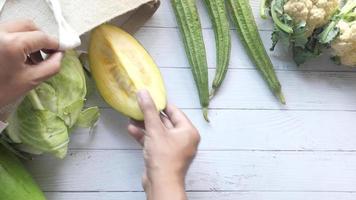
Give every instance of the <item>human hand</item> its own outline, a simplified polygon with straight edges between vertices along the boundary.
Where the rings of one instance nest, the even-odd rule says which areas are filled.
[[[164,112],[168,115],[163,117],[157,110],[156,107],[147,91],[140,91],[138,94],[138,101],[144,114],[145,121],[141,122],[131,121],[128,127],[129,132],[143,147],[145,163],[145,173],[143,177],[143,185],[149,199],[160,200],[186,199],[184,188],[184,184],[185,176],[192,160],[196,154],[198,145],[200,141],[200,136],[197,130],[183,112],[174,106],[169,104]]]
[[[40,50],[49,51],[58,50],[59,45],[57,40],[49,36],[37,28],[33,22],[29,20],[21,20],[0,24],[0,104],[0,109],[14,102],[45,80],[57,73],[60,69],[60,63],[62,56],[62,54],[58,52],[53,54],[47,59],[43,61],[39,52]]]

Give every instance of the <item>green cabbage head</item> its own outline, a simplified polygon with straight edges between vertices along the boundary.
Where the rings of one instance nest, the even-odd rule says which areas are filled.
[[[86,79],[84,71],[75,51],[67,51],[62,60],[60,72],[55,76],[44,82],[35,89],[30,92],[24,99],[10,118],[7,133],[12,142],[16,143],[15,147],[22,151],[34,154],[50,153],[59,158],[64,158],[67,153],[69,138],[71,131],[76,127],[85,127],[90,128],[94,126],[99,117],[99,110],[96,106],[83,110],[85,99],[87,94]]]

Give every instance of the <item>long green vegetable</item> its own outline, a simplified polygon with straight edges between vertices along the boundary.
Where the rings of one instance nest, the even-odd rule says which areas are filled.
[[[200,99],[200,103],[203,109],[204,118],[208,121],[209,92],[208,73],[206,54],[203,38],[201,25],[196,5],[195,0],[171,0],[173,8],[174,9],[178,25],[181,32],[187,56],[189,60],[193,74],[198,90]]]
[[[44,200],[46,199],[44,195],[38,186],[23,166],[19,159],[8,150],[0,143],[0,199],[7,200]]]
[[[226,75],[230,59],[231,47],[231,37],[229,27],[229,23],[227,15],[227,12],[225,4],[225,0],[204,0],[210,16],[213,26],[215,34],[216,46],[216,51],[217,63],[215,77],[213,81],[212,90],[209,96],[213,97],[215,93],[221,85]]]
[[[229,9],[230,9],[233,20],[237,27],[237,31],[243,44],[245,47],[248,54],[262,74],[267,83],[276,96],[278,97],[281,103],[285,104],[285,100],[282,91],[280,83],[277,77],[275,72],[271,61],[265,49],[258,31],[256,23],[248,0],[227,0]]]

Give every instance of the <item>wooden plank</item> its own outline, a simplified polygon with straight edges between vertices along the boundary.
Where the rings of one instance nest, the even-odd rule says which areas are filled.
[[[146,195],[142,192],[77,192],[73,193],[69,192],[45,192],[47,199],[52,200],[144,200]]]
[[[354,200],[356,197],[356,193],[339,193],[323,192],[319,193],[297,192],[188,192],[188,198],[191,200],[257,200],[255,199],[262,200],[284,200],[288,197],[288,200],[314,200],[318,199],[329,200]],[[141,192],[122,192],[124,193],[114,192],[110,193],[106,192],[96,193],[98,192],[84,193],[79,192],[77,193],[68,193],[53,192],[49,193],[46,193],[48,199],[55,200],[97,200],[101,199],[110,200],[141,200],[145,199],[145,194]]]
[[[155,14],[145,25],[145,26],[156,27],[175,27],[177,26],[173,11],[171,5],[170,0],[162,0],[161,2],[161,6]],[[258,27],[262,30],[272,30],[272,25],[271,20],[262,20],[259,15],[259,2],[261,1],[255,0],[251,0],[251,5]],[[198,8],[202,25],[203,28],[210,28],[212,27],[207,12],[203,3],[203,1],[198,0],[200,1],[196,1],[197,3]],[[233,27],[233,25],[230,26]]]
[[[200,150],[301,150],[335,151],[340,150],[347,151],[356,150],[356,142],[355,138],[356,128],[354,125],[356,121],[356,112],[316,111],[285,111],[261,110],[211,110],[210,115],[211,123],[209,124],[204,121],[199,110],[184,110],[189,117],[200,131],[202,138],[200,146]],[[92,135],[88,135],[88,130],[83,129],[75,131],[71,137],[70,147],[73,149],[140,149],[136,142],[128,135],[126,130],[127,124],[127,119],[115,111],[110,109],[103,109],[101,118],[99,123]]]
[[[161,67],[176,67],[189,68],[189,64],[186,57],[178,29],[172,28],[154,28],[144,27],[146,28],[141,28],[135,36],[139,40],[152,56],[156,62]],[[271,31],[261,31],[260,34],[266,48],[271,58],[276,69],[281,70],[321,71],[356,71],[356,69],[350,68],[348,67],[335,65],[330,59],[330,54],[325,53],[320,59],[314,59],[299,67],[293,62],[290,51],[280,45],[278,45],[274,52],[269,51],[271,44]],[[254,69],[255,67],[246,54],[244,48],[239,39],[235,31],[231,31],[232,37],[232,44],[230,68]],[[203,31],[209,68],[215,68],[215,56],[215,39],[213,31],[209,29]]]
[[[278,109],[301,110],[356,110],[356,73],[336,72],[297,72],[279,71],[277,74],[281,82],[287,102],[286,106],[281,105],[269,90],[258,71],[252,70],[233,69],[229,70],[224,84],[215,98],[211,101],[210,108],[221,109]],[[180,108],[200,108],[195,84],[190,69],[165,68],[161,70],[165,81],[170,101],[177,104]],[[90,105],[99,105],[102,107],[108,107],[97,94],[88,100]],[[209,70],[211,78],[213,75],[213,70]]]
[[[325,192],[329,191],[348,192],[356,192],[356,152],[271,152],[241,151],[201,151],[195,160],[187,176],[187,190],[210,191],[228,190],[269,191],[314,191]],[[54,158],[45,156],[37,158],[26,165],[38,181],[43,190],[50,191],[142,191],[140,182],[143,169],[142,152],[130,150],[124,151],[108,150],[104,151],[97,150],[93,151],[71,151],[68,157],[62,161]]]

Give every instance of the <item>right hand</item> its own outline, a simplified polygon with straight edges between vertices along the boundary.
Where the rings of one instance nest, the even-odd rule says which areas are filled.
[[[53,54],[46,60],[39,60],[39,50],[51,51],[55,51],[59,48],[59,44],[57,40],[49,36],[37,28],[33,22],[29,20],[21,20],[17,21],[2,23],[0,25],[0,109],[5,106],[14,102],[23,96],[29,91],[38,85],[43,81],[49,78],[59,72],[62,53],[57,52]]]
[[[180,199],[186,199],[184,188],[184,182],[187,171],[192,161],[196,154],[198,145],[200,141],[200,136],[197,130],[181,110],[170,104],[167,107],[165,111],[168,117],[164,117],[158,112],[152,99],[147,91],[140,91],[138,94],[138,102],[144,114],[145,123],[132,121],[128,127],[129,132],[143,147],[146,171],[143,177],[143,184],[149,199],[159,200],[160,199]]]

